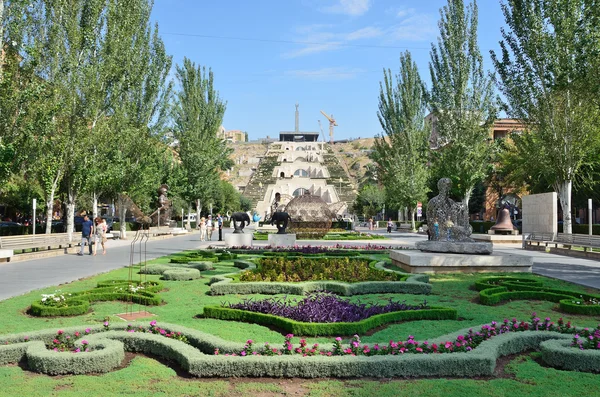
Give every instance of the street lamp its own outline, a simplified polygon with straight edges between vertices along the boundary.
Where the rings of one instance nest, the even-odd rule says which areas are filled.
[[[341,185],[342,185],[343,180],[341,177],[339,178],[340,188],[339,186],[340,195],[341,196],[342,193],[342,189]],[[340,197],[340,199],[342,198]]]
[[[259,182],[259,194],[262,195],[262,190],[263,186],[262,182]]]

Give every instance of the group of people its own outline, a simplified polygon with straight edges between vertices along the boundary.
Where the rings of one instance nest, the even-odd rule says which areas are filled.
[[[108,228],[106,220],[100,217],[96,217],[93,222],[89,218],[88,214],[84,214],[84,218],[82,224],[82,233],[81,248],[78,254],[80,256],[84,256],[84,246],[87,244],[89,248],[89,255],[96,255],[98,245],[101,245],[102,249],[102,255],[106,254],[106,249],[105,244],[107,240],[106,235]],[[94,242],[93,247],[92,246],[92,241]]]
[[[214,220],[210,214],[207,218],[202,217],[199,222],[197,226],[200,230],[200,241],[212,241],[212,236],[214,231],[218,230],[218,241],[222,241],[223,217],[218,213]]]

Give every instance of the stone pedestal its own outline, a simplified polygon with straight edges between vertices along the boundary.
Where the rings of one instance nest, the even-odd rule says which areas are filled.
[[[443,253],[470,254],[491,254],[493,250],[493,244],[489,242],[465,242],[443,241],[422,241],[415,244],[416,248],[421,251]]]
[[[531,272],[532,266],[532,258],[528,256],[509,254],[473,255],[465,254],[439,253],[415,251],[415,250],[394,250],[389,253],[393,263],[409,273],[448,273],[459,272],[468,273],[491,272]]]
[[[471,238],[478,241],[484,241],[493,243],[494,245],[499,244],[522,244],[522,235],[503,235],[493,234],[495,235],[487,234],[472,234]]]
[[[229,247],[252,246],[253,233],[242,233],[236,234],[230,233],[232,234],[225,234],[224,239],[226,246]]]
[[[296,245],[296,234],[269,234],[268,239],[269,245],[273,247],[290,247]]]

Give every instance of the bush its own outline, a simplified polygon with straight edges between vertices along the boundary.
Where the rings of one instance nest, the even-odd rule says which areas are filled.
[[[197,279],[201,277],[200,271],[196,269],[190,268],[173,268],[163,272],[163,279],[173,281],[185,281]]]
[[[200,271],[214,270],[214,267],[212,262],[206,261],[202,261],[204,262],[190,262],[186,265],[192,268],[196,269]]]
[[[474,233],[478,233],[487,234],[487,233],[491,227],[495,225],[496,221],[484,221],[478,222],[470,221],[470,225],[472,226],[473,232]]]
[[[394,322],[424,320],[455,320],[457,316],[457,310],[449,308],[433,307],[427,309],[399,311],[375,315],[361,321],[353,322],[320,323],[312,322],[301,322],[278,316],[218,306],[204,306],[204,316],[224,320],[248,322],[266,326],[272,326],[298,336],[350,336],[356,334],[362,335],[374,328]]]
[[[139,273],[141,274],[162,275],[164,271],[174,268],[168,264],[149,264],[151,265],[146,265],[141,267]]]

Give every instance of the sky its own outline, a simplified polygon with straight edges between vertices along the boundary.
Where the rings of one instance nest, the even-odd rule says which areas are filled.
[[[383,68],[390,68],[395,75],[399,71],[399,53],[409,50],[418,66],[421,77],[430,87],[429,66],[431,43],[437,41],[439,10],[446,4],[445,0],[155,0],[152,18],[157,23],[168,53],[172,55],[174,64],[182,64],[184,56],[214,72],[215,86],[227,104],[223,125],[227,130],[242,130],[248,132],[250,140],[268,137],[278,137],[279,131],[294,131],[295,104],[299,103],[300,131],[319,132],[319,119],[328,140],[328,122],[319,110],[333,115],[339,126],[335,130],[335,139],[372,137],[382,132],[377,118],[379,83],[383,77]],[[486,69],[492,70],[489,51],[499,49],[500,28],[504,23],[499,0],[479,0],[479,44]]]

